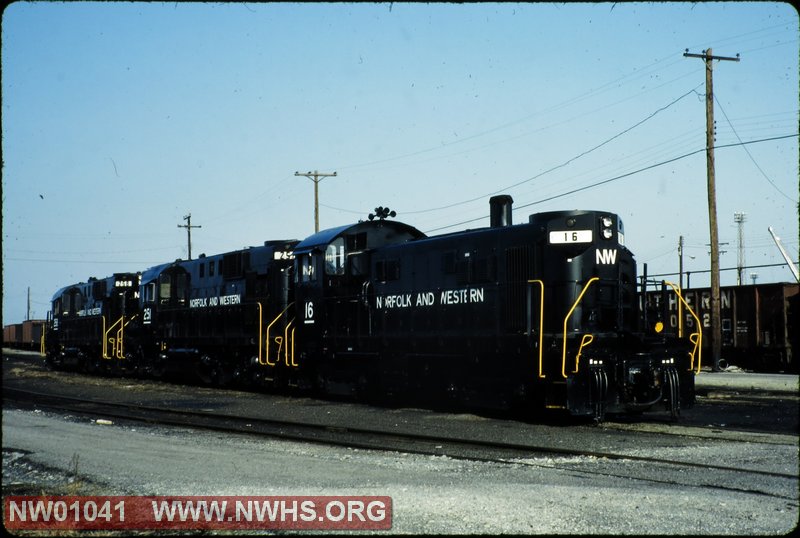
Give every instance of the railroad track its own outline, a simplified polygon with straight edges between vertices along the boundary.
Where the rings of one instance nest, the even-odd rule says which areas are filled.
[[[702,486],[761,494],[796,500],[796,496],[775,494],[770,488],[758,485],[776,481],[786,482],[788,490],[797,488],[798,475],[769,470],[638,455],[628,453],[547,446],[535,443],[512,443],[495,440],[489,441],[459,437],[336,426],[303,421],[283,420],[191,410],[138,405],[76,398],[12,388],[4,388],[3,400],[24,408],[33,406],[58,412],[161,425],[196,428],[228,433],[246,434],[293,441],[363,449],[414,453],[514,465],[529,465],[559,468],[573,472],[619,476],[620,469],[627,478],[696,487],[698,475],[703,474]],[[664,471],[654,475],[654,468]],[[595,465],[586,465],[587,460]]]

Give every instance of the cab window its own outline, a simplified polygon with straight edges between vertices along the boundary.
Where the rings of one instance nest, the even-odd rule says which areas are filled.
[[[315,264],[316,258],[310,254],[300,257],[299,260],[299,273],[297,277],[300,282],[308,282],[316,280],[316,275]]]
[[[168,303],[172,295],[172,288],[169,274],[161,274],[159,277],[159,296],[161,304]]]
[[[144,286],[144,302],[154,302],[155,300],[156,282],[151,282]]]
[[[345,272],[345,251],[344,238],[340,237],[329,244],[326,250],[325,257],[325,269],[327,275],[343,275]]]

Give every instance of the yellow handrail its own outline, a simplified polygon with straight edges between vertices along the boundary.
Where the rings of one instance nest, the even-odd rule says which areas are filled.
[[[594,338],[592,334],[584,334],[582,337],[578,352],[575,359],[575,370],[571,373],[576,373],[578,372],[580,356],[581,356],[583,348],[588,345],[592,342]]]
[[[528,280],[529,285],[535,283],[539,284],[541,290],[540,297],[539,334],[539,339],[538,376],[540,378],[544,378],[546,377],[542,370],[543,368],[543,346],[542,348],[543,340],[544,296],[544,282],[541,280]]]
[[[670,286],[671,286],[683,305],[685,305],[688,310],[695,320],[699,332],[693,333],[689,336],[689,341],[696,345],[690,354],[691,360],[689,370],[693,370],[695,354],[697,355],[697,362],[696,373],[699,374],[701,367],[702,343],[702,326],[699,318],[691,307],[682,296],[678,287],[674,283],[667,281],[664,282]]]
[[[677,310],[678,332],[678,337],[683,339],[683,316],[682,307],[683,305],[681,299],[677,303]],[[681,291],[680,287],[677,287],[677,291],[680,292]],[[678,293],[679,298],[681,293]]]
[[[290,341],[289,329],[295,321],[295,318],[292,318],[286,326],[284,332],[285,354],[285,362],[286,366],[297,366],[294,361],[294,345],[293,341],[294,333],[294,327],[292,327],[291,337],[292,339]],[[289,358],[289,349],[290,345],[292,347],[291,364]]]
[[[102,320],[103,333],[102,342],[102,358],[107,359],[109,358],[107,354],[107,337],[106,324],[106,320],[105,315],[101,316]]]
[[[103,339],[102,354],[104,359],[111,359],[112,357],[108,355],[108,335],[117,325],[122,323],[124,319],[123,315],[106,330],[106,321],[105,316],[101,316],[103,323]],[[120,329],[117,331],[117,335],[114,344],[114,354],[117,358],[121,358],[123,331],[124,325],[121,325]]]
[[[123,323],[118,330],[115,345],[115,350],[116,350],[115,354],[116,358],[121,359],[123,356],[124,327]]]
[[[294,303],[293,302],[288,304],[284,310],[274,318],[272,322],[268,325],[267,330],[266,339],[265,337],[266,345],[266,354],[265,361],[261,363],[261,355],[259,352],[259,364],[266,364],[272,366],[276,366],[277,362],[269,362],[270,350],[270,330],[273,325],[279,320]],[[259,336],[260,341],[262,336]],[[280,359],[278,356],[278,360]]]
[[[567,331],[567,323],[573,312],[580,302],[591,284],[599,280],[599,277],[592,277],[584,286],[581,292],[564,319],[563,328],[562,364],[562,368],[561,372],[563,378],[567,378],[566,370]]]
[[[295,333],[296,327],[292,327],[291,338],[291,361],[292,365],[296,367],[299,366],[295,361],[295,339],[294,335]],[[288,343],[287,345],[287,352],[288,350]],[[292,322],[294,321],[293,319]]]
[[[698,361],[697,374],[700,370],[701,350],[702,330],[696,333],[692,333],[689,337],[690,342],[694,344],[694,348],[691,354],[691,362],[689,371],[693,369],[694,357],[696,353],[698,357]]]
[[[124,328],[134,320],[139,314],[135,314],[128,318],[120,327],[117,333],[116,350],[116,358],[121,359],[125,359],[124,346]],[[124,315],[119,320],[125,320]]]
[[[258,360],[259,364],[263,364],[262,361],[262,329],[263,325],[262,321],[263,309],[261,302],[255,302],[258,307],[258,311],[259,315],[258,320],[258,333],[259,331],[258,340]]]

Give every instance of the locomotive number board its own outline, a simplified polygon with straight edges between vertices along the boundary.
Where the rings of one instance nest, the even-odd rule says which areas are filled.
[[[591,243],[593,239],[593,235],[592,230],[570,230],[566,231],[551,231],[549,235],[549,243],[552,244],[579,243]]]

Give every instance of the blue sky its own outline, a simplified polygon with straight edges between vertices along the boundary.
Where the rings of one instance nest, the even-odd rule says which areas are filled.
[[[404,4],[84,3],[16,2],[5,8],[2,21],[3,251],[3,324],[25,319],[27,287],[31,288],[32,316],[45,317],[51,295],[63,285],[125,271],[134,271],[187,255],[184,215],[192,213],[192,255],[218,253],[281,238],[302,238],[313,232],[313,183],[294,171],[338,172],[320,182],[321,228],[355,222],[380,205],[392,207],[402,220],[432,234],[488,225],[488,198],[495,193],[510,193],[515,201],[514,222],[525,222],[531,213],[561,209],[602,209],[620,213],[626,225],[626,243],[651,274],[678,271],[677,238],[685,236],[685,270],[701,272],[709,266],[705,144],[704,62],[682,56],[712,47],[714,55],[742,57],[740,62],[713,62],[717,143],[716,156],[717,201],[723,268],[737,266],[735,212],[745,212],[746,263],[753,266],[784,262],[766,229],[772,225],[795,260],[798,252],[798,13],[787,3]],[[760,282],[789,281],[786,267],[752,269]],[[735,283],[735,271],[722,272],[722,285]],[[693,274],[692,285],[706,285],[708,277]]]

